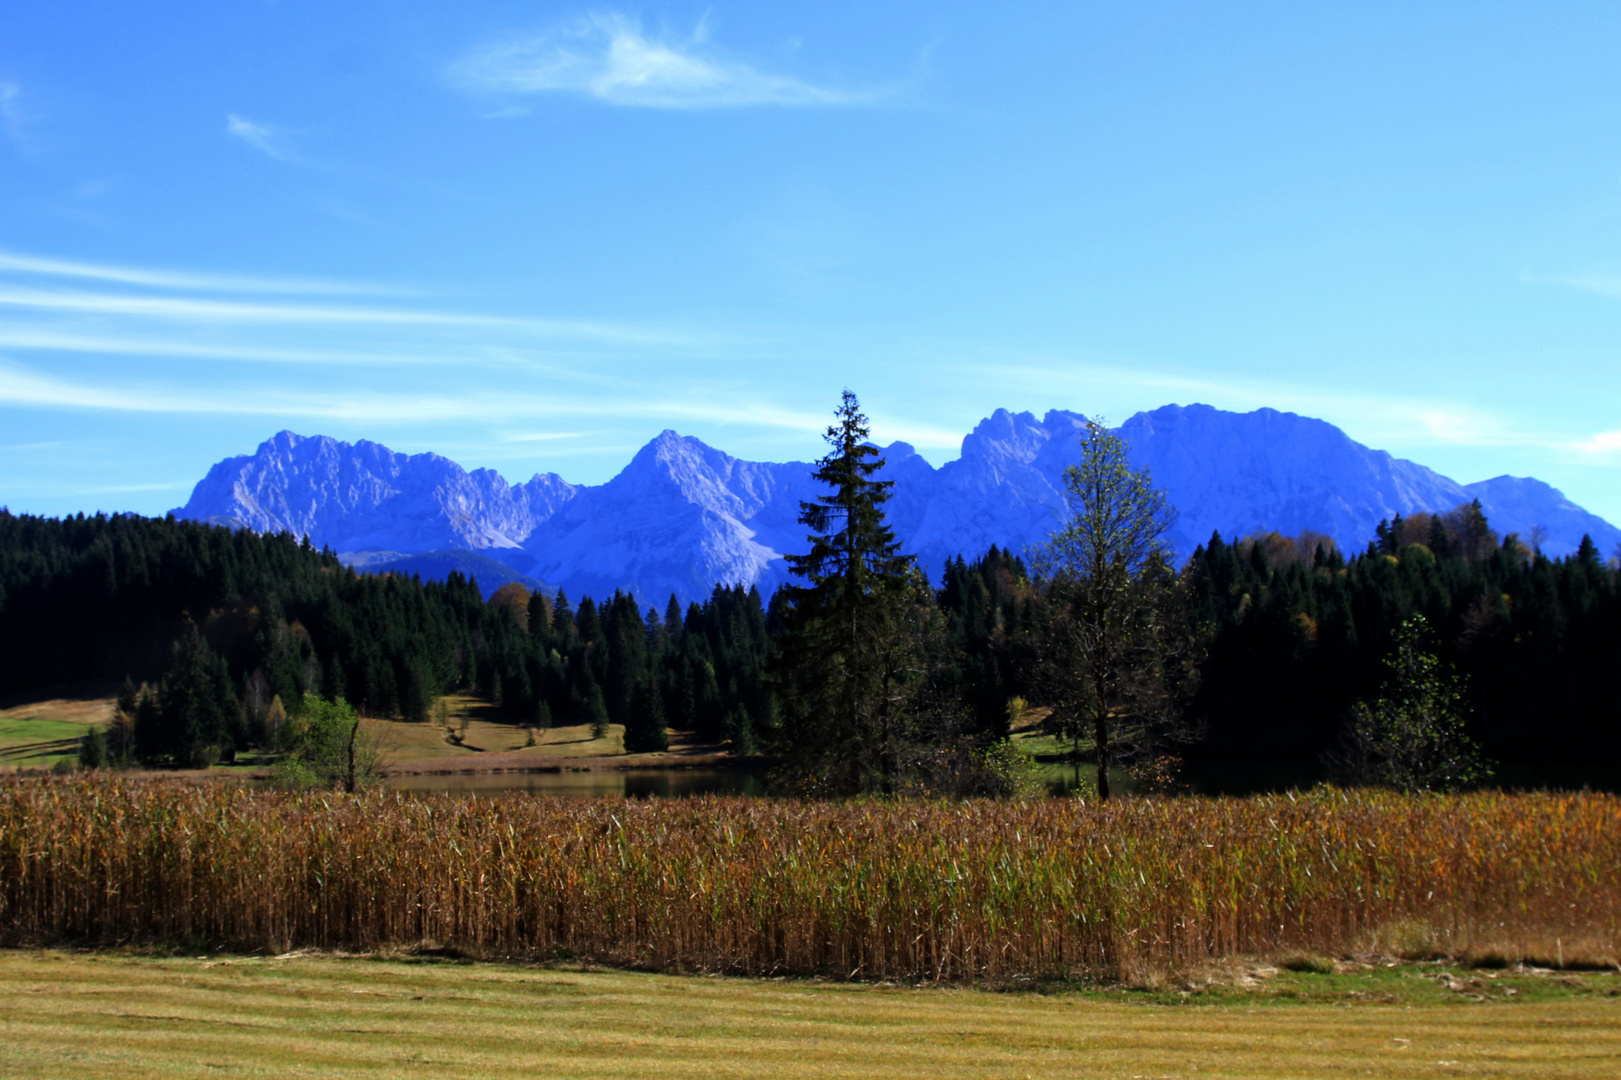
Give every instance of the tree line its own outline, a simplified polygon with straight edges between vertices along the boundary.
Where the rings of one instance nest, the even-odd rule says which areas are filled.
[[[1621,706],[1612,670],[1621,645],[1621,572],[1586,539],[1574,556],[1551,560],[1514,535],[1498,537],[1476,504],[1384,522],[1367,550],[1347,556],[1326,536],[1212,538],[1179,567],[1160,541],[1175,513],[1106,428],[1089,426],[1080,463],[1066,474],[1071,512],[1048,543],[1021,554],[999,549],[949,562],[938,585],[926,581],[883,520],[889,488],[854,394],[845,394],[816,473],[827,493],[801,508],[809,551],[789,558],[797,580],[765,602],[756,589],[719,586],[705,602],[645,609],[629,594],[573,602],[508,584],[485,602],[474,581],[356,573],[306,540],[134,515],[47,519],[0,512],[0,694],[97,679],[127,680],[119,711],[134,720],[108,751],[151,761],[195,766],[274,741],[288,704],[319,694],[370,715],[425,721],[439,695],[460,689],[492,700],[517,724],[623,724],[627,751],[665,749],[671,727],[741,753],[774,755],[784,787],[809,793],[1007,790],[1009,727],[1036,714],[1076,761],[1092,763],[1103,796],[1116,769],[1148,787],[1173,788],[1204,767],[1235,763],[1415,786],[1463,786],[1485,778],[1494,760],[1504,781],[1615,782],[1605,770],[1621,748]]]
[[[765,609],[756,590],[719,586],[705,603],[645,612],[621,593],[600,604],[504,588],[485,601],[475,583],[454,572],[442,583],[398,575],[359,574],[305,541],[191,522],[124,515],[46,519],[0,511],[0,695],[95,680],[126,681],[118,710],[132,721],[130,732],[113,732],[112,755],[185,766],[232,758],[238,749],[274,744],[279,701],[284,715],[311,694],[348,703],[363,714],[426,722],[437,698],[456,689],[481,694],[521,724],[623,723],[631,750],[662,749],[669,724],[752,753],[773,724],[772,699],[762,679],[768,640]]]

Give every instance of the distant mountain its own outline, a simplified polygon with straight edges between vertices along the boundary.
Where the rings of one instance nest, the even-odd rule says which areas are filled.
[[[646,603],[702,598],[718,583],[756,584],[766,594],[787,579],[783,554],[805,546],[798,504],[818,494],[810,463],[759,463],[736,459],[697,440],[665,430],[640,451],[620,474],[601,486],[573,486],[550,472],[514,486],[489,469],[470,472],[437,454],[402,455],[372,442],[346,443],[282,432],[249,454],[213,467],[178,516],[309,536],[359,567],[399,566],[399,559],[420,555],[417,572],[436,577],[462,567],[449,552],[478,553],[480,585],[492,591],[495,560],[528,580],[560,586],[576,596],[632,591]],[[1585,532],[1608,553],[1621,539],[1620,531],[1540,481],[1503,477],[1465,486],[1418,465],[1363,446],[1326,422],[1267,409],[1241,414],[1196,405],[1169,406],[1134,416],[1120,428],[1136,465],[1146,466],[1180,512],[1171,542],[1184,557],[1216,531],[1229,538],[1270,530],[1292,535],[1308,529],[1331,535],[1349,550],[1364,547],[1381,520],[1479,499],[1494,529],[1526,538],[1540,525],[1543,551],[1556,556],[1572,552]],[[1063,468],[1078,461],[1082,414],[1056,410],[1043,416],[997,410],[965,437],[960,458],[936,469],[903,442],[885,447],[886,477],[896,482],[887,511],[898,536],[935,579],[947,558],[978,555],[993,544],[1020,551],[1045,539],[1064,519]]]
[[[215,465],[195,489],[188,504],[175,513],[184,518],[221,518],[262,532],[289,531],[344,554],[383,550],[411,553],[453,548],[518,548],[537,525],[574,496],[576,489],[554,474],[536,475],[529,482],[513,486],[492,469],[468,472],[455,462],[435,454],[403,455],[365,439],[352,445],[322,436],[306,437],[285,430],[259,446],[255,454],[230,458]]]
[[[1555,557],[1573,552],[1584,534],[1591,536],[1604,553],[1614,550],[1618,532],[1610,523],[1569,501],[1560,491],[1541,481],[1530,478],[1504,476],[1466,485],[1465,490],[1480,500],[1489,520],[1516,523],[1515,527],[1502,531],[1517,531],[1529,544],[1538,525],[1546,532],[1540,546],[1543,551]]]
[[[1135,466],[1146,467],[1180,513],[1170,543],[1184,556],[1216,532],[1230,538],[1269,530],[1295,536],[1306,528],[1333,536],[1345,547],[1363,547],[1381,520],[1421,510],[1449,509],[1474,497],[1464,487],[1421,466],[1360,445],[1329,423],[1267,409],[1241,415],[1201,405],[1171,406],[1135,415],[1119,429]],[[1062,471],[1078,461],[1085,416],[1055,409],[1038,421],[1032,414],[997,411],[964,440],[961,458],[942,467],[925,524],[913,544],[930,562],[1012,541],[1015,548],[1042,541],[1065,517]]]
[[[800,501],[816,495],[811,465],[758,463],[733,458],[697,440],[666,430],[644,447],[621,473],[600,487],[578,489],[577,496],[537,527],[522,546],[527,562],[511,552],[499,555],[542,580],[557,582],[574,595],[605,596],[620,588],[650,601],[661,601],[673,592],[685,600],[707,597],[717,582],[758,584],[765,594],[786,579],[782,553],[799,550],[805,531],[797,523]]]

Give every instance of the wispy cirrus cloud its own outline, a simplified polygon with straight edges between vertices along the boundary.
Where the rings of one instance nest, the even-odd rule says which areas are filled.
[[[1597,434],[1573,444],[1575,449],[1586,456],[1601,457],[1621,456],[1621,429]]]
[[[299,159],[282,144],[283,134],[269,125],[252,121],[244,117],[232,113],[227,115],[226,133],[276,160],[293,163]]]
[[[1528,284],[1555,285],[1563,286],[1607,297],[1621,299],[1621,275],[1602,271],[1557,275],[1536,275],[1529,272],[1522,273],[1520,280]]]
[[[513,326],[524,324],[527,320],[491,316],[416,310],[308,304],[283,304],[243,301],[90,292],[62,289],[41,289],[0,285],[0,305],[41,310],[198,322],[269,323],[340,323],[408,325]]]
[[[469,354],[440,351],[412,351],[395,346],[365,350],[347,350],[246,345],[230,342],[184,340],[180,338],[79,333],[69,330],[0,324],[0,348],[63,353],[257,363],[345,366],[469,365],[475,361]],[[486,366],[512,367],[497,356]]]
[[[772,72],[721,54],[711,46],[703,23],[686,40],[647,35],[638,21],[619,14],[596,14],[573,21],[542,34],[497,41],[469,51],[450,66],[449,75],[454,84],[472,92],[509,99],[548,93],[576,94],[617,106],[686,110],[764,106],[799,107],[856,105],[877,99],[884,92],[839,89]]]
[[[379,286],[322,280],[248,277],[222,274],[200,274],[65,260],[0,251],[0,271],[13,271],[25,274],[79,278],[171,289],[191,289],[199,291],[286,294],[325,294],[400,295],[404,290]]]
[[[310,304],[289,304],[201,299],[195,297],[134,295],[22,287],[0,284],[0,306],[34,310],[38,312],[123,317],[184,323],[229,324],[341,325],[406,327],[483,328],[533,336],[643,345],[697,344],[713,343],[713,337],[583,320],[532,318],[412,309]]]
[[[823,430],[827,423],[822,415],[800,413],[748,398],[705,395],[700,399],[670,397],[645,390],[637,397],[633,380],[622,380],[626,393],[608,399],[597,393],[563,394],[554,390],[476,389],[454,394],[354,387],[300,391],[271,384],[251,388],[183,386],[168,380],[73,379],[44,373],[0,357],[0,405],[161,415],[232,415],[273,417],[284,422],[291,419],[359,421],[388,425],[467,420],[525,422],[591,419],[621,420],[631,418],[665,423],[691,421],[754,428],[806,432]]]

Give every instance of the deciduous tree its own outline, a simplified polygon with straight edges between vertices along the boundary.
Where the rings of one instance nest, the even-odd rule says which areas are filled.
[[[1109,768],[1120,759],[1144,759],[1173,724],[1166,663],[1168,600],[1175,582],[1163,536],[1175,521],[1175,513],[1146,470],[1132,469],[1123,440],[1100,424],[1089,421],[1081,442],[1081,461],[1065,470],[1069,516],[1063,527],[1032,553],[1031,563],[1042,585],[1050,618],[1041,643],[1041,681],[1059,731],[1072,741],[1077,759],[1088,745],[1096,765],[1098,797],[1105,799],[1111,794]]]
[[[1386,661],[1386,681],[1379,698],[1355,705],[1345,746],[1335,763],[1343,779],[1352,783],[1392,787],[1402,791],[1453,790],[1478,785],[1491,777],[1491,767],[1466,731],[1464,713],[1465,687],[1462,678],[1435,655],[1428,640],[1430,627],[1424,617],[1416,615],[1401,623]]]

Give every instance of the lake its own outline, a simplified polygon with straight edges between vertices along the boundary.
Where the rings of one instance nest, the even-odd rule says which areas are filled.
[[[388,787],[395,790],[468,795],[491,795],[522,791],[538,794],[583,797],[681,797],[710,794],[733,795],[758,795],[764,793],[763,775],[745,770],[697,769],[639,769],[635,770],[469,773],[400,776],[388,779]]]

